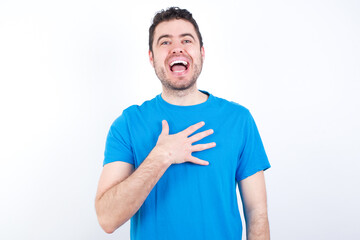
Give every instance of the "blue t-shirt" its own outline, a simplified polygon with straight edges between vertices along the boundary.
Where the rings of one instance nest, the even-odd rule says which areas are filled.
[[[135,105],[124,110],[121,116],[115,120],[109,131],[106,144],[104,164],[116,161],[122,161],[133,164],[136,169],[148,155],[155,146],[162,129],[162,120],[167,120],[170,130],[169,134],[175,134],[200,121],[204,121],[205,125],[193,134],[209,129],[213,129],[214,133],[193,144],[216,142],[216,147],[199,152],[195,152],[191,155],[210,162],[208,166],[197,165],[192,163],[174,164],[170,166],[152,190],[142,206],[131,219],[131,240],[182,240],[186,239],[213,240],[230,240],[241,239],[242,233],[242,225],[236,197],[236,183],[259,171],[268,169],[270,166],[261,139],[254,121],[249,111],[240,105],[214,96],[207,92],[201,91],[209,96],[206,102],[191,106],[181,106],[173,105],[164,101],[160,94],[153,99],[145,102],[140,106]]]

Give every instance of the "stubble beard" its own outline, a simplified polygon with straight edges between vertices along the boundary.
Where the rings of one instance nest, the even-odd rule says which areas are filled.
[[[160,81],[165,88],[172,91],[183,91],[192,88],[195,84],[202,70],[203,61],[201,57],[200,58],[200,64],[195,64],[194,62],[193,69],[194,67],[194,72],[190,80],[191,81],[185,81],[184,83],[180,84],[173,83],[170,79],[166,77],[166,71],[164,67],[159,67],[156,61],[154,61],[154,66],[155,72]]]

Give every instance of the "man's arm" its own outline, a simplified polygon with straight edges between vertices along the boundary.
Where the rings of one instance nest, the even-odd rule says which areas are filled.
[[[198,133],[190,137],[187,137],[203,126],[203,122],[193,125],[183,131],[169,136],[169,127],[166,121],[162,122],[162,131],[156,145],[147,157],[138,168],[134,171],[132,164],[121,162],[117,162],[106,164],[101,175],[95,202],[95,207],[99,222],[105,232],[110,233],[114,231],[128,220],[137,212],[155,185],[171,164],[177,164],[186,162],[190,162],[201,165],[208,165],[208,162],[204,161],[192,156],[192,152],[201,151],[215,147],[215,143],[191,145],[194,143],[213,133],[213,131],[209,130]]]
[[[163,174],[170,165],[170,161],[164,161],[162,158],[152,157],[150,153],[149,155],[143,162],[135,172],[133,169],[133,165],[123,162],[114,162],[105,165],[102,172],[99,183],[95,203],[98,220],[105,232],[110,233],[114,231],[132,217],[141,206],[152,189]]]
[[[267,211],[267,202],[265,182],[264,175],[263,171],[260,171],[255,174],[239,182],[239,189],[241,197],[243,204],[244,212],[246,223],[246,231],[248,240],[269,240],[270,236],[269,225]]]

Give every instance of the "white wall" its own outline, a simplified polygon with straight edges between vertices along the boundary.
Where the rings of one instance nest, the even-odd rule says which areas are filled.
[[[94,197],[102,164],[105,139],[109,126],[125,107],[152,98],[161,91],[161,87],[147,59],[148,27],[155,12],[172,5],[188,8],[197,20],[203,35],[206,53],[203,72],[199,80],[199,88],[210,91],[217,96],[238,102],[251,110],[259,127],[272,167],[266,174],[272,238],[281,240],[324,239],[356,239],[360,234],[358,223],[360,195],[358,173],[360,157],[359,149],[360,121],[359,107],[360,75],[360,4],[357,0],[253,1],[159,1],[87,1],[83,0],[51,1],[13,1],[1,0],[0,5],[0,156],[1,160],[0,175],[0,239],[88,239],[128,239],[129,223],[110,235],[104,234],[98,225],[94,209]]]

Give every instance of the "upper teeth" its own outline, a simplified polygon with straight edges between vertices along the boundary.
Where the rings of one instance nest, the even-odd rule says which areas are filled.
[[[170,62],[170,66],[173,66],[175,64],[180,64],[178,63],[183,64],[186,66],[188,63],[185,61],[179,60],[177,60],[175,61],[171,63]]]

